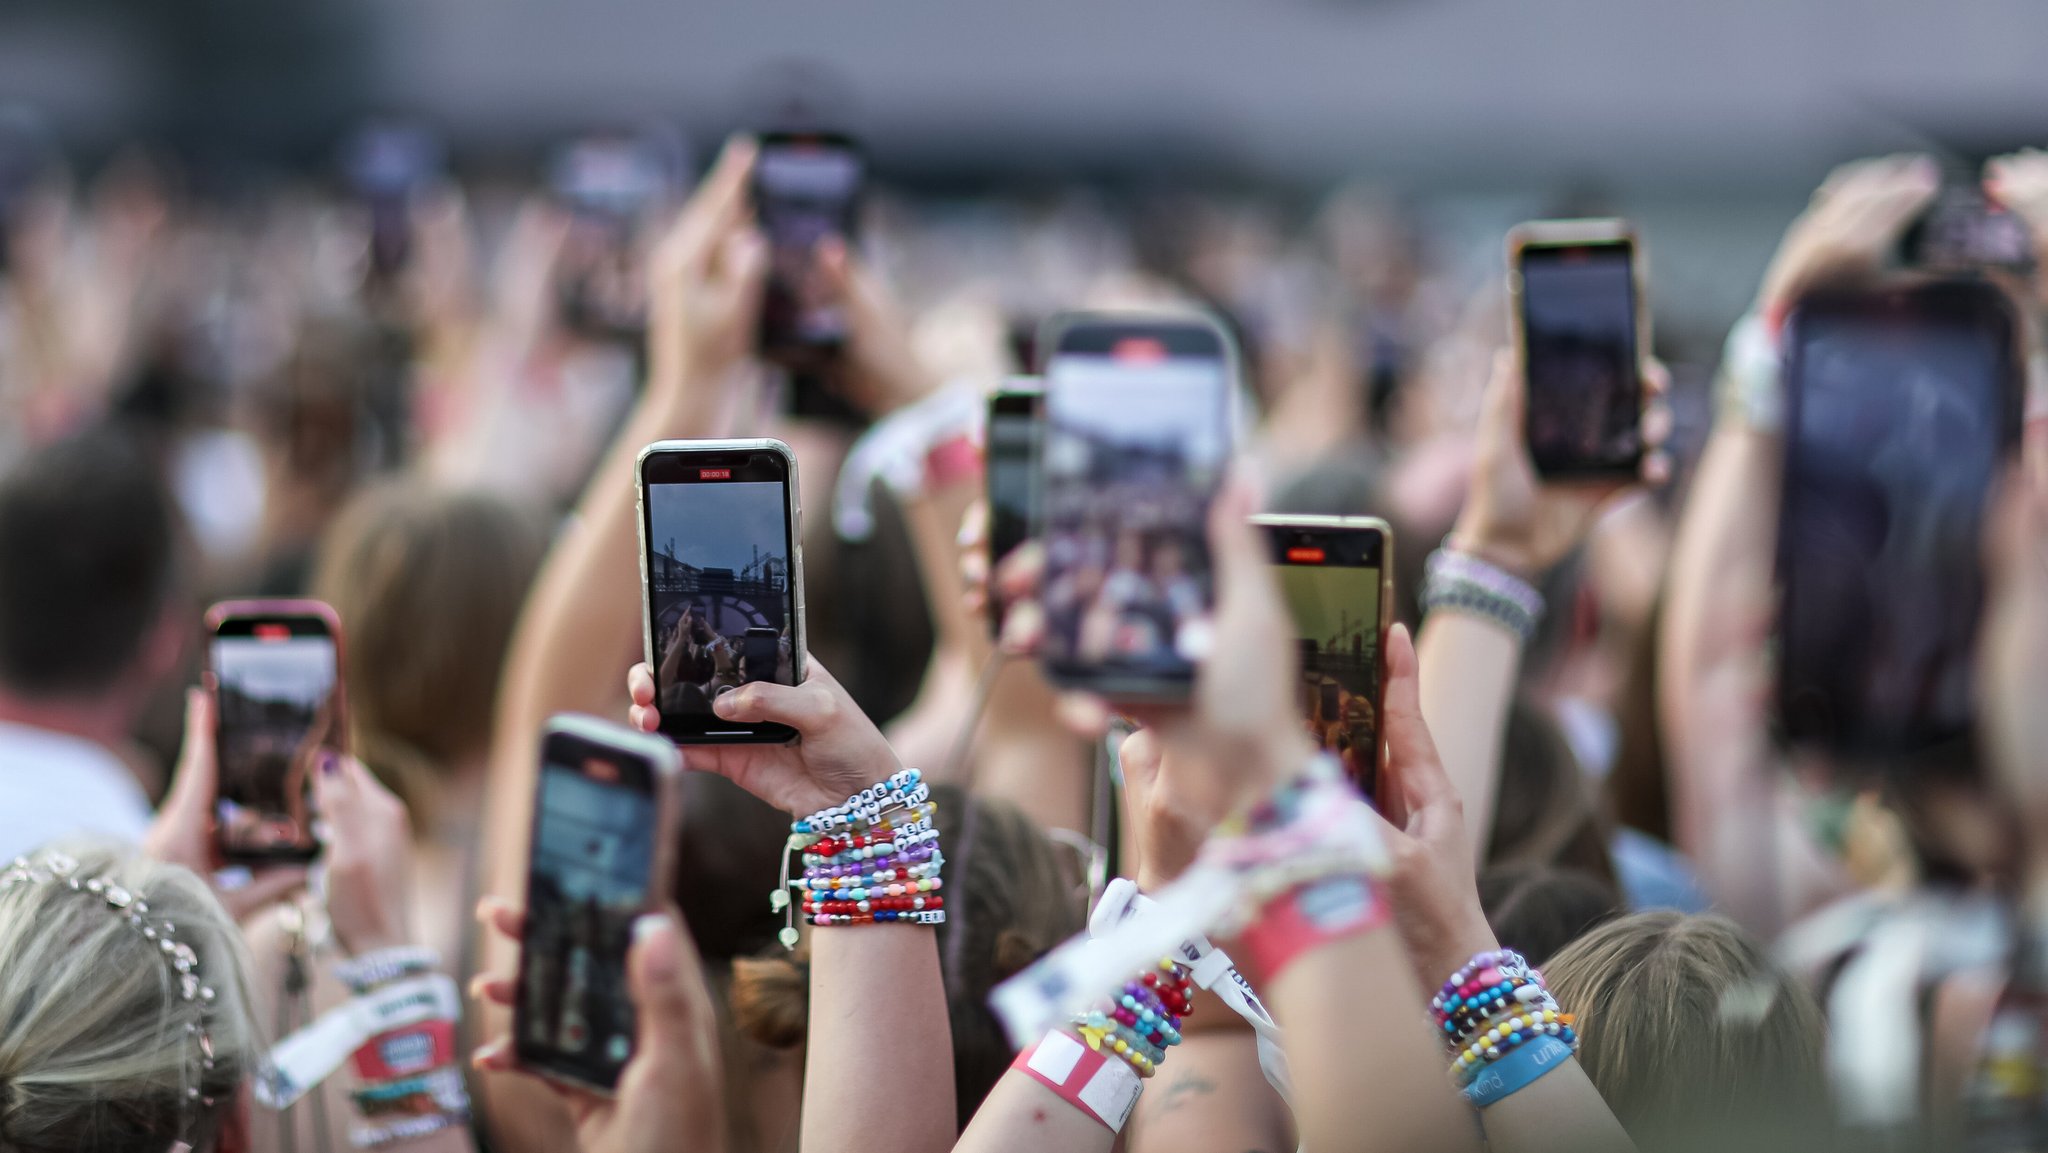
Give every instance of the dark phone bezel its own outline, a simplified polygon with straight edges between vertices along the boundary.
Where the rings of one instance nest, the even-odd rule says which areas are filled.
[[[1942,729],[1919,717],[1896,744],[1881,735],[1833,725],[1834,732],[1811,732],[1798,720],[1806,711],[1793,700],[1809,687],[1789,676],[1786,624],[1798,612],[1792,587],[1784,577],[1798,532],[1786,504],[1802,453],[1798,433],[1804,401],[1805,334],[1812,325],[1830,320],[1911,317],[1918,319],[1958,321],[1982,327],[2001,350],[2002,408],[1998,414],[1997,457],[2007,460],[2017,452],[2022,436],[2026,376],[2021,317],[2009,295],[1992,282],[1976,276],[1953,276],[1927,280],[1913,280],[1865,292],[1828,291],[1811,295],[1798,302],[1784,323],[1784,451],[1774,552],[1777,610],[1772,637],[1773,671],[1770,728],[1779,747],[1821,749],[1847,765],[1880,769],[1968,756],[1972,738],[1970,725]]]
[[[996,565],[1017,547],[1031,539],[1035,528],[1030,511],[1035,490],[1032,474],[1036,471],[1039,443],[1038,424],[1042,417],[1044,395],[1038,390],[1006,390],[992,393],[988,401],[984,489],[988,512],[987,553],[991,580]],[[997,454],[1011,450],[1007,440],[999,440],[995,432],[996,424],[1020,419],[1027,421],[1031,432],[1022,462],[1026,489],[1021,502],[1026,509],[1024,531],[1017,539],[1005,542],[998,534]],[[1004,616],[1001,605],[992,597],[988,600],[991,635],[1000,637]]]
[[[289,637],[318,637],[330,641],[334,659],[334,675],[331,695],[335,708],[334,739],[325,746],[341,754],[348,752],[348,716],[343,669],[342,635],[338,615],[326,603],[308,600],[253,600],[222,602],[211,607],[206,615],[207,647],[204,680],[214,706],[214,732],[210,734],[219,766],[220,731],[219,678],[214,663],[214,644],[223,639],[253,638],[257,626],[285,626]],[[211,837],[223,862],[252,865],[311,862],[319,858],[323,849],[310,828],[303,830],[310,844],[303,847],[252,849],[229,844],[217,822]],[[217,769],[218,780],[226,781],[231,775]]]
[[[1038,345],[1046,353],[1041,368],[1043,418],[1049,422],[1056,385],[1051,366],[1062,355],[1107,356],[1123,341],[1130,339],[1157,340],[1167,356],[1219,360],[1218,416],[1227,439],[1234,438],[1231,416],[1240,365],[1235,347],[1221,323],[1203,314],[1151,314],[1122,316],[1067,313],[1048,318]],[[1176,673],[1135,673],[1047,656],[1039,661],[1046,678],[1057,687],[1088,691],[1111,699],[1172,701],[1185,699],[1192,691],[1197,669],[1193,664]],[[1035,468],[1033,484],[1034,532],[1041,532],[1046,480],[1042,468]],[[1206,524],[1202,535],[1206,550]]]
[[[600,740],[594,732],[566,730],[550,724],[541,737],[539,770],[535,779],[526,858],[525,892],[528,907],[534,871],[533,859],[540,831],[544,777],[549,764],[579,765],[596,758],[620,767],[622,788],[629,768],[638,770],[645,787],[634,787],[654,800],[653,861],[642,906],[644,912],[658,912],[673,902],[675,842],[679,821],[676,775],[629,746]],[[516,994],[512,1008],[515,1063],[550,1080],[609,1094],[616,1092],[616,1083],[586,1077],[587,1068],[559,1061],[559,1052],[535,1048],[522,1024],[527,1012],[529,940],[522,930]]]
[[[846,133],[822,131],[768,131],[757,134],[755,164],[749,182],[749,197],[757,220],[763,219],[762,205],[776,193],[765,187],[761,177],[763,159],[771,149],[798,146],[839,150],[856,160],[858,168],[856,184],[842,206],[841,233],[850,247],[858,242],[859,218],[868,179],[868,157],[857,141]],[[845,341],[841,339],[804,340],[791,331],[772,327],[768,318],[774,314],[769,304],[779,290],[772,264],[764,282],[762,307],[756,348],[763,357],[792,371],[820,370],[836,361]],[[772,247],[775,238],[766,237]]]
[[[731,468],[737,473],[759,467],[764,461],[780,471],[778,476],[752,479],[778,481],[783,487],[785,554],[789,567],[793,677],[801,685],[805,675],[802,589],[793,458],[763,442],[749,447],[649,449],[639,464],[640,528],[644,545],[641,558],[644,608],[649,634],[645,639],[650,671],[654,676],[658,702],[661,689],[652,633],[655,623],[652,582],[654,531],[648,489],[657,484],[711,484],[683,474],[706,468]],[[786,744],[798,738],[795,729],[768,721],[752,725],[717,718],[662,714],[659,732],[679,744]]]
[[[1513,306],[1518,355],[1524,374],[1525,406],[1523,437],[1537,475],[1547,478],[1568,479],[1632,478],[1639,474],[1645,449],[1640,433],[1644,393],[1642,365],[1646,354],[1637,245],[1632,234],[1605,239],[1529,240],[1515,248],[1515,290]],[[1633,395],[1639,430],[1636,452],[1627,458],[1600,459],[1539,457],[1531,434],[1537,386],[1529,374],[1528,287],[1524,272],[1531,259],[1563,261],[1568,252],[1613,250],[1626,253],[1628,300],[1628,323],[1634,368],[1627,386]]]
[[[1373,705],[1379,739],[1375,751],[1370,780],[1351,779],[1368,800],[1376,800],[1385,761],[1386,642],[1393,620],[1393,536],[1391,526],[1378,518],[1318,518],[1267,514],[1253,517],[1253,523],[1264,533],[1270,550],[1269,563],[1276,567],[1292,567],[1376,569],[1380,572],[1376,659],[1376,689]],[[1338,559],[1311,566],[1287,558],[1289,548],[1313,546]],[[1301,637],[1297,621],[1297,641],[1309,639]]]

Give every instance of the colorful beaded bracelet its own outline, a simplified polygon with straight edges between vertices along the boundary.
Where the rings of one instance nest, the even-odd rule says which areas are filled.
[[[938,862],[897,869],[889,869],[870,874],[807,876],[793,880],[793,886],[809,891],[826,892],[887,886],[892,883],[937,879],[941,870]]]
[[[1432,554],[1427,563],[1420,603],[1425,613],[1444,607],[1487,618],[1515,633],[1525,643],[1533,636],[1546,608],[1542,596],[1528,582],[1475,556],[1457,552],[1447,546]]]
[[[871,820],[892,803],[898,803],[921,787],[921,772],[915,768],[899,770],[886,780],[852,795],[845,803],[818,811],[793,823],[793,831],[799,835],[822,834],[864,820]]]
[[[944,897],[936,895],[897,895],[875,897],[857,900],[802,901],[802,911],[808,914],[846,914],[882,911],[909,911],[944,908]]]
[[[1498,1060],[1521,1045],[1545,1036],[1556,1038],[1576,1052],[1577,1037],[1572,1027],[1572,1015],[1549,1010],[1540,1012],[1514,1016],[1491,1028],[1458,1056],[1452,1067],[1453,1076],[1462,1082],[1469,1082],[1485,1064]]]
[[[942,909],[925,909],[912,911],[878,911],[870,913],[830,914],[816,914],[807,917],[808,923],[814,926],[824,926],[881,923],[909,923],[934,925],[945,923],[946,915]]]

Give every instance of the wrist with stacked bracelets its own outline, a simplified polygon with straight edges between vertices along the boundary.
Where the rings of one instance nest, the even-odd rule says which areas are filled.
[[[906,769],[834,806],[794,822],[785,848],[782,883],[771,897],[771,907],[791,919],[779,935],[786,947],[794,947],[798,937],[792,919],[798,908],[812,926],[900,922],[936,925],[945,921],[941,854],[935,825],[936,807],[918,769]],[[790,855],[799,854],[803,875],[790,877]]]
[[[467,1123],[472,1108],[457,1060],[455,1002],[451,994],[445,1006],[423,1013],[423,1018],[373,1036],[350,1057],[357,1083],[350,1096],[367,1123],[351,1129],[352,1142],[359,1148],[378,1148]],[[336,963],[332,973],[359,998],[403,995],[398,986],[420,986],[413,996],[421,1004],[437,1003],[436,990],[448,980],[437,972],[441,958],[431,949],[408,946],[374,951]]]
[[[1478,954],[1446,982],[1430,1003],[1434,1017],[1453,1057],[1450,1074],[1473,1105],[1483,1108],[1527,1086],[1559,1065],[1577,1049],[1572,1015],[1563,1012],[1543,984],[1542,974],[1513,950],[1493,950]]]
[[[1525,644],[1533,635],[1545,612],[1545,599],[1528,581],[1471,553],[1459,551],[1448,537],[1443,546],[1428,558],[1420,603],[1425,613],[1441,608],[1476,615],[1498,623],[1517,635]]]
[[[1152,1077],[1165,1057],[1165,1049],[1181,1043],[1181,1021],[1192,1009],[1193,984],[1187,969],[1170,958],[1163,958],[1157,966],[1133,977],[1115,997],[1075,1016],[1070,1024],[1092,1049],[1111,1051],[1143,1078]]]

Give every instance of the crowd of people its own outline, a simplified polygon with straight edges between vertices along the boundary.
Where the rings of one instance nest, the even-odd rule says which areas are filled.
[[[1169,234],[1080,197],[1011,213],[963,244],[954,222],[885,201],[863,245],[826,244],[806,284],[835,302],[848,328],[833,371],[787,376],[754,352],[770,256],[748,198],[754,144],[736,136],[681,203],[649,205],[631,250],[630,324],[579,320],[571,214],[539,194],[508,207],[451,182],[411,195],[403,263],[377,258],[367,211],[297,187],[227,206],[183,193],[163,161],[46,169],[0,223],[0,820],[0,1066],[0,1150],[22,1153],[394,1149],[612,1153],[885,1150],[1737,1150],[2044,1148],[2048,1116],[2048,361],[2036,342],[2023,445],[1992,487],[1969,754],[1907,774],[1859,774],[1773,738],[1768,655],[1782,430],[1770,417],[1777,380],[1731,343],[1703,448],[1673,439],[1668,374],[1646,362],[1641,476],[1555,483],[1534,469],[1501,289],[1432,265],[1414,225],[1361,200],[1338,200],[1293,236],[1230,201],[1177,206]],[[779,437],[802,462],[808,656],[801,685],[756,669],[690,607],[655,645],[665,684],[701,681],[719,718],[794,729],[791,745],[687,745],[671,898],[634,921],[626,980],[635,1037],[615,1093],[541,1080],[521,1067],[511,1013],[521,984],[594,963],[572,948],[520,965],[541,726],[565,711],[656,729],[671,700],[646,664],[634,457],[658,439]],[[947,465],[948,397],[1000,387],[1048,310],[1200,308],[1226,319],[1244,351],[1245,421],[1205,526],[1214,597],[1188,576],[1191,542],[1151,533],[1112,487],[1070,529],[991,561],[980,472]],[[323,850],[312,864],[229,867],[216,848],[216,696],[200,688],[203,605],[229,596],[314,596],[339,615],[348,750],[307,770]],[[1379,515],[1401,540],[1380,710],[1320,719],[1377,733],[1381,766],[1369,806],[1308,741],[1298,645],[1252,513]],[[1790,224],[1737,336],[1764,341],[1805,293],[1887,277],[1900,239],[1941,190],[1933,162],[1904,155],[1843,165]],[[1200,618],[1206,656],[1187,700],[1138,704],[1054,691],[1035,662],[1064,635],[1088,657],[1152,648]],[[1993,160],[1983,178],[2048,259],[2048,152]],[[297,1031],[315,1020],[378,1021],[311,1077]],[[1446,573],[1486,573],[1524,615],[1441,595]],[[403,1069],[390,1038],[411,1028],[426,1054]],[[617,1034],[565,1012],[542,1033]],[[398,1021],[394,989],[445,1007]],[[2017,305],[2037,319],[2048,295],[2014,283]]]

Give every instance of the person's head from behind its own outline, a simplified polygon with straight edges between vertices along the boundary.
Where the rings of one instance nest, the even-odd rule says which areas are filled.
[[[0,871],[0,1148],[26,1153],[91,1149],[99,1153],[165,1153],[181,1141],[202,1153],[221,1147],[223,1134],[240,1129],[242,1087],[260,1058],[247,992],[239,931],[203,881],[182,868],[96,848],[38,854]]]
[[[1612,883],[1584,870],[1539,862],[1486,868],[1478,877],[1479,897],[1488,922],[1503,947],[1515,950],[1540,967],[1567,945],[1623,911],[1623,898]]]
[[[525,596],[544,554],[547,539],[540,519],[515,505],[486,493],[442,490],[407,479],[372,486],[353,497],[322,539],[312,594],[336,608],[345,632],[343,671],[355,747],[364,761],[417,812],[428,803],[451,770],[481,761],[489,745],[500,670]]]
[[[1517,697],[1510,707],[1503,746],[1501,782],[1485,857],[1488,866],[1553,864],[1581,870],[1607,883],[1616,878],[1608,849],[1605,822],[1577,760],[1554,719],[1525,697]]]
[[[963,1127],[1010,1064],[1014,1052],[987,1002],[990,990],[1084,927],[1084,905],[1052,840],[1020,810],[1005,802],[970,796],[956,786],[938,785],[931,789],[943,846],[948,920],[937,930],[952,1031],[958,1120]],[[787,1048],[802,1042],[808,1022],[808,988],[800,949],[795,962],[778,949],[765,959],[736,961],[732,1008],[743,1031],[765,1043]]]
[[[1813,996],[1744,931],[1721,917],[1654,912],[1613,920],[1568,945],[1542,967],[1561,1008],[1576,1015],[1581,1042],[1578,1061],[1644,1153],[1675,1149],[1800,1149],[1816,1147],[1827,1130],[1827,1100],[1822,1064],[1824,1021]]]
[[[100,723],[122,730],[153,684],[174,668],[185,633],[173,613],[178,544],[174,505],[150,457],[131,439],[113,431],[97,430],[37,448],[15,463],[0,482],[0,694],[25,707],[92,705]]]

